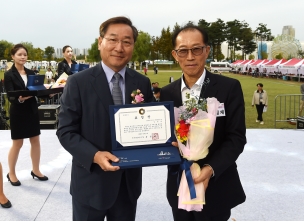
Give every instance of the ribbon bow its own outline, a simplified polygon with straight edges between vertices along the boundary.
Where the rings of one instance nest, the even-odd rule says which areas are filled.
[[[189,161],[185,159],[183,159],[181,165],[180,163],[180,168],[185,171],[185,173],[189,189],[190,193],[190,195],[191,199],[195,199],[196,197],[196,192],[193,179],[190,169],[190,168],[193,163],[192,161]]]

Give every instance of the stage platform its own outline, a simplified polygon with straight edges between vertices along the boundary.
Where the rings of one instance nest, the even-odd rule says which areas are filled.
[[[247,196],[246,202],[232,210],[231,218],[240,221],[295,221],[304,220],[304,130],[263,129],[249,129],[247,133],[247,145],[237,161],[240,177]],[[10,131],[1,130],[0,135],[0,160],[3,166],[4,188],[5,193],[14,206],[9,209],[0,208],[0,221],[72,221],[71,197],[69,193],[71,162],[71,156],[61,146],[55,134],[56,130],[42,130],[41,139],[42,152],[41,161],[41,171],[50,178],[48,182],[33,180],[30,174],[31,168],[29,139],[25,141],[20,153],[17,168],[18,177],[22,184],[20,187],[12,187],[5,177],[8,171],[7,156],[11,144]],[[143,184],[142,193],[138,201],[136,221],[168,221],[173,220],[170,207],[167,202],[165,193],[166,185],[166,166],[143,168]]]

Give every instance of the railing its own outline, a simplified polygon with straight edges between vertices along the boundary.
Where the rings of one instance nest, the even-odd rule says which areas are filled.
[[[275,105],[274,124],[274,128],[276,128],[277,121],[278,122],[287,122],[294,121],[296,124],[296,120],[299,113],[300,103],[301,99],[303,95],[301,94],[280,94],[275,97]]]

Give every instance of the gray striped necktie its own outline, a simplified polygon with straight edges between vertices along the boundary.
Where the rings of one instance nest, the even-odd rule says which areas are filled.
[[[119,81],[121,77],[122,76],[118,73],[115,73],[112,79],[113,83],[112,93],[113,101],[115,105],[121,105],[123,104],[123,100],[122,93],[121,89],[119,85]]]

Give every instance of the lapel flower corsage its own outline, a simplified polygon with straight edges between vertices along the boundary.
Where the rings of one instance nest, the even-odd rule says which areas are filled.
[[[133,90],[131,94],[132,100],[132,104],[137,104],[144,103],[144,98],[143,98],[144,96],[138,88],[137,90]]]

